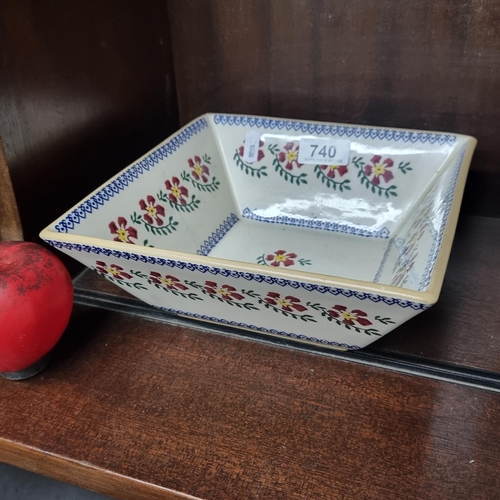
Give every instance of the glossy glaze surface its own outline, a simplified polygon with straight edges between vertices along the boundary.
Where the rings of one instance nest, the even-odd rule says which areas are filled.
[[[361,348],[436,301],[439,285],[429,288],[440,253],[447,226],[449,247],[455,223],[447,224],[453,204],[456,216],[465,176],[475,142],[471,137],[448,134],[364,127],[231,115],[206,115],[192,122],[109,182],[42,233],[42,237],[113,282],[151,304],[174,313],[268,333],[350,349]],[[347,140],[351,150],[345,165],[300,163],[301,140],[327,138]],[[254,160],[248,160],[245,142],[249,133],[258,135]]]

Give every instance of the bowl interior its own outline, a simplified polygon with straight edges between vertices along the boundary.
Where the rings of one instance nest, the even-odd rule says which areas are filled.
[[[280,268],[287,268],[422,291],[427,289],[439,249],[467,144],[471,139],[465,136],[322,124],[229,115],[206,115],[184,128],[113,179],[53,226],[53,230],[109,240]],[[346,138],[350,143],[350,159],[343,165],[320,162],[301,164],[298,160],[301,138]],[[257,132],[260,139],[254,161],[245,160],[248,132]]]

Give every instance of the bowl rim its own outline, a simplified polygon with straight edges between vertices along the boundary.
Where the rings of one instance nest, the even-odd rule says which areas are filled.
[[[203,119],[210,125],[215,116],[269,120],[280,120],[297,123],[352,127],[359,129],[375,129],[413,133],[447,135],[451,132],[444,132],[393,127],[359,125],[288,118],[268,117],[256,115],[225,113],[206,113],[197,117],[176,131],[102,184],[42,230],[38,236],[48,243],[54,242],[69,243],[75,245],[85,245],[148,257],[168,259],[176,261],[273,277],[293,281],[306,282],[329,287],[353,290],[374,295],[379,295],[431,306],[437,302],[443,283],[457,225],[466,180],[472,157],[477,141],[473,136],[453,133],[452,135],[465,141],[465,150],[458,177],[453,192],[453,196],[437,256],[427,289],[423,291],[419,291],[373,282],[284,268],[274,268],[246,262],[200,255],[192,253],[148,247],[88,236],[83,236],[73,233],[56,231],[52,228],[72,213],[80,208],[90,199],[134,166],[190,127]],[[216,141],[221,156],[220,144]]]

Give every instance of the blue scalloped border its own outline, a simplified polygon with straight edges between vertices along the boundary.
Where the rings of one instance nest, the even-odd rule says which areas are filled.
[[[139,162],[134,164],[124,172],[116,179],[108,184],[96,194],[78,206],[55,226],[56,231],[62,233],[66,233],[74,229],[76,225],[80,224],[86,217],[132,183],[141,175],[148,171],[162,160],[168,157],[195,135],[208,126],[208,122],[205,118],[201,118],[180,132],[165,144],[151,152],[151,153]]]
[[[229,231],[240,219],[233,213],[227,217],[225,221],[206,239],[197,252],[197,254],[203,256],[207,256],[210,252],[223,238]]]
[[[303,340],[324,345],[343,348],[351,350],[356,350],[361,348],[356,345],[351,345],[343,343],[338,343],[334,341],[329,341],[322,339],[318,339],[314,337],[310,337],[300,334],[290,333],[273,329],[268,329],[254,325],[250,325],[234,321],[230,321],[223,319],[199,314],[186,312],[169,308],[158,306],[153,306],[157,309],[173,314],[182,315],[196,319],[220,323],[224,325],[247,329],[260,332],[282,336],[297,340]]]
[[[466,146],[464,146],[459,157],[455,163],[453,177],[448,188],[444,203],[444,212],[439,231],[437,231],[432,243],[427,262],[418,289],[419,291],[423,291],[428,287],[440,250],[444,233],[447,223],[453,200],[455,193],[455,189],[464,159],[466,150]]]
[[[382,302],[388,305],[397,305],[403,308],[410,308],[414,310],[425,310],[432,305],[405,300],[346,289],[331,287],[309,283],[289,280],[272,276],[263,275],[227,269],[168,259],[154,257],[128,252],[117,251],[95,246],[76,244],[47,239],[46,242],[56,248],[108,256],[157,265],[185,270],[194,271],[238,279],[241,278],[247,281],[254,281],[260,283],[275,284],[282,287],[288,286],[294,289],[303,289],[307,291],[316,291],[323,294],[327,293],[336,296],[341,295],[348,298],[354,297],[360,300],[369,300],[375,303]]]
[[[218,125],[237,126],[249,126],[255,128],[262,128],[305,133],[317,135],[329,135],[343,137],[385,140],[399,142],[412,143],[447,144],[454,145],[457,141],[457,136],[450,134],[423,132],[410,132],[406,131],[377,128],[366,128],[344,125],[334,125],[307,123],[298,121],[234,115],[216,114],[214,117],[214,123]]]
[[[436,231],[429,252],[427,262],[418,287],[418,291],[424,291],[429,285],[433,270],[439,254],[444,233],[446,227],[454,196],[456,184],[461,170],[467,146],[464,146],[457,160],[452,169],[454,169],[453,176],[447,189],[447,193],[443,201],[444,211],[443,217],[439,231]],[[373,282],[378,283],[395,240],[392,237],[384,254],[380,265]]]
[[[381,276],[387,260],[391,250],[394,242],[394,238],[391,238],[387,247],[383,255],[383,257],[381,262],[374,279],[374,282],[377,283],[379,282]]]
[[[329,231],[369,237],[389,238],[391,232],[385,227],[378,231],[371,231],[362,229],[346,224],[315,219],[300,218],[296,218],[285,216],[265,217],[257,215],[250,208],[246,207],[242,213],[242,217],[249,219],[263,222],[304,227]]]

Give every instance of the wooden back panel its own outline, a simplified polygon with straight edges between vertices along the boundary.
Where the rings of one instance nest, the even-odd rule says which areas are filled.
[[[0,141],[0,241],[11,240],[23,240],[21,224],[9,173],[5,157],[1,140]]]
[[[1,0],[0,5],[0,129],[26,239],[39,242],[38,232],[102,183],[177,129],[178,119],[171,54],[167,7],[163,0],[146,0],[139,2],[84,0],[49,0],[45,2],[34,0]]]

